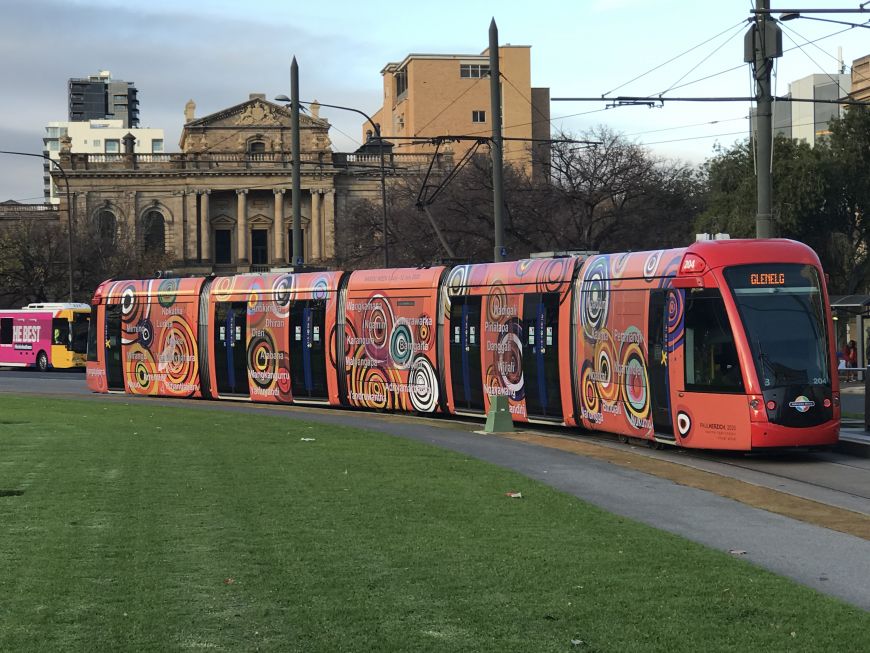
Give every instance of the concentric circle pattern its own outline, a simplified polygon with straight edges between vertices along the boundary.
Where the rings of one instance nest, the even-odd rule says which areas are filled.
[[[271,333],[265,331],[254,337],[250,338],[247,353],[249,374],[253,382],[261,389],[269,389],[274,385],[277,378],[278,362],[278,356]]]
[[[294,275],[290,274],[285,274],[276,278],[273,282],[271,292],[274,303],[273,313],[278,317],[285,318],[289,316],[291,302],[294,291]]]
[[[175,303],[180,284],[180,280],[176,278],[171,279],[165,279],[161,281],[158,290],[158,302],[162,307],[167,308],[171,306]]]
[[[585,337],[591,341],[597,340],[599,330],[605,326],[608,317],[610,297],[608,274],[609,270],[608,256],[601,256],[592,261],[585,273],[581,287],[580,315]]]
[[[649,254],[644,264],[643,273],[645,281],[651,281],[655,277],[662,254],[661,250]]]
[[[189,324],[182,317],[173,315],[168,318],[166,326],[161,330],[157,347],[159,352],[158,361],[158,370],[162,374],[167,394],[188,396],[195,392],[198,372],[198,361],[196,344],[194,334]]]
[[[406,318],[399,318],[394,324],[390,338],[390,358],[398,369],[405,369],[410,366],[411,358],[413,351],[413,341],[412,332]]]
[[[573,259],[563,258],[560,259],[555,259],[543,260],[539,265],[536,276],[536,292],[543,293],[550,293],[559,292],[562,288],[566,274],[566,269]]]
[[[411,365],[409,379],[411,404],[417,412],[434,412],[437,406],[438,398],[438,380],[434,369],[430,361],[424,356],[416,356]]]
[[[690,433],[692,425],[692,421],[689,414],[681,410],[677,415],[677,429],[680,437],[684,439],[688,437]]]
[[[382,361],[387,359],[389,352],[389,337],[392,331],[394,320],[392,308],[388,300],[382,295],[377,294],[371,297],[367,303],[367,308],[363,315],[362,327],[366,353],[370,358]]]

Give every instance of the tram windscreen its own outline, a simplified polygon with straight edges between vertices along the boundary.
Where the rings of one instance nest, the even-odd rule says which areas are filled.
[[[767,264],[729,267],[725,269],[724,274],[733,294],[753,356],[761,385],[765,389],[781,386],[799,384],[825,385],[830,383],[829,347],[826,327],[827,321],[818,273],[814,266],[795,264]]]

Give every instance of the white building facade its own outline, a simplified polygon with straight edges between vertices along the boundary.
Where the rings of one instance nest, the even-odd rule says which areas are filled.
[[[123,121],[119,119],[94,119],[87,121],[78,122],[62,121],[51,122],[46,126],[43,141],[43,153],[55,161],[59,158],[60,146],[60,139],[67,136],[71,139],[71,152],[78,154],[104,154],[109,157],[122,155],[124,148],[124,137],[129,133],[135,137],[134,152],[138,154],[163,154],[165,145],[164,130],[160,128],[129,128],[123,126]],[[48,169],[50,163],[46,161],[44,168],[44,182],[46,203],[59,204],[58,190],[52,182]]]

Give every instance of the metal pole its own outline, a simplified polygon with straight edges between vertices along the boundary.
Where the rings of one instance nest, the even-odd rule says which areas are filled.
[[[374,123],[368,118],[369,121],[373,126],[376,132],[379,143],[380,173],[380,177],[382,201],[382,209],[383,213],[382,217],[383,225],[383,241],[384,268],[389,268],[389,252],[388,237],[387,206],[385,182],[384,157],[383,146],[383,141],[381,137],[380,127]]]
[[[493,186],[494,222],[494,261],[499,262],[508,259],[504,243],[503,214],[503,157],[500,79],[498,36],[498,31],[496,23],[493,17],[489,30],[489,46],[492,129],[491,149]]]
[[[774,234],[772,218],[772,113],[771,80],[772,59],[768,51],[774,44],[768,42],[767,22],[772,20],[768,14],[758,13],[755,18],[755,50],[754,73],[756,81],[757,108],[756,117],[757,132],[756,139],[757,204],[756,238],[771,238]],[[769,9],[769,0],[758,0],[758,8],[763,11]]]
[[[68,265],[69,301],[73,303],[73,282],[74,274],[73,251],[73,216],[74,208],[71,200],[71,196],[67,174],[59,163],[47,155],[12,151],[0,151],[0,154],[5,154],[27,156],[45,159],[56,166],[61,173],[65,184],[65,194],[67,199],[68,227],[68,255],[69,261]]]
[[[293,225],[292,260],[292,266],[302,266],[304,262],[302,246],[301,215],[300,162],[300,135],[299,118],[298,65],[294,55],[291,65],[291,150],[292,164],[291,168],[292,186],[291,194]]]
[[[385,172],[383,149],[383,143],[379,125],[373,121],[369,115],[359,109],[338,105],[316,102],[317,106],[333,108],[354,112],[364,117],[373,129],[379,142],[381,189],[383,219],[382,217],[384,236],[384,268],[389,267],[389,263],[388,242],[386,237],[388,220],[388,211],[386,199]],[[286,95],[280,95],[275,97],[275,101],[288,102]],[[299,104],[314,104],[316,101],[299,101]],[[292,112],[292,105],[294,101],[290,99]]]

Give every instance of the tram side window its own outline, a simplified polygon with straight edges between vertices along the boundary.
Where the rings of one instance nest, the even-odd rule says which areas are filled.
[[[0,318],[0,344],[12,344],[13,322],[13,318]]]
[[[86,360],[90,362],[95,362],[98,360],[97,351],[97,311],[99,307],[97,304],[92,307],[91,317],[88,328],[87,339],[87,351]]]
[[[685,375],[686,389],[691,391],[735,393],[744,391],[743,382],[732,331],[721,294],[718,290],[704,290],[690,293],[687,297],[687,303],[685,316]]]

